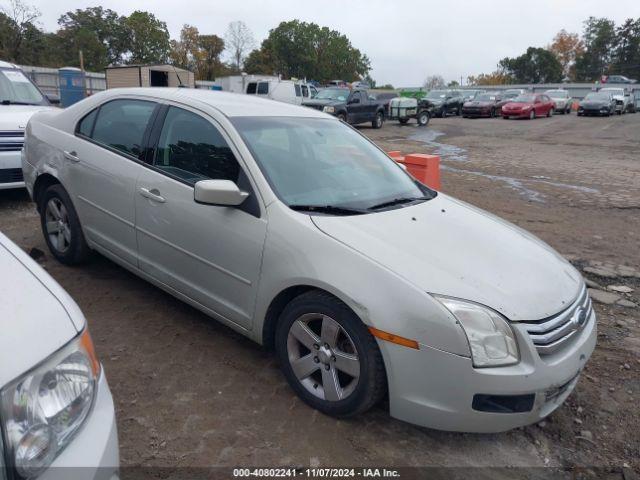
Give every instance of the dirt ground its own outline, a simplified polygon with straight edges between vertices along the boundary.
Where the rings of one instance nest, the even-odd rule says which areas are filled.
[[[633,293],[603,294],[608,304],[596,303],[599,323],[598,346],[574,393],[563,406],[542,423],[501,434],[484,435],[447,433],[415,427],[390,418],[383,405],[353,420],[327,418],[303,404],[287,386],[273,356],[246,339],[99,256],[77,269],[61,266],[47,253],[34,207],[23,192],[0,192],[0,230],[29,252],[34,247],[46,253],[38,261],[63,285],[80,306],[87,318],[116,403],[122,465],[127,466],[270,466],[289,465],[334,466],[599,466],[640,468],[640,307],[640,264],[640,114],[605,118],[554,117],[529,121],[449,118],[432,120],[426,129],[389,122],[380,131],[365,127],[360,130],[386,149],[441,154],[443,191],[501,216],[538,235],[585,271],[594,289],[615,285],[633,288]]]

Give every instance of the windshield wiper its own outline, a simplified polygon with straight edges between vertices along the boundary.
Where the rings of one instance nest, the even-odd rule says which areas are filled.
[[[288,206],[295,211],[309,212],[324,213],[336,215],[355,215],[369,213],[365,210],[351,208],[332,205],[310,205],[294,204]]]
[[[368,208],[368,210],[376,210],[388,207],[419,201],[424,201],[429,200],[433,197],[422,196],[424,197],[409,197],[397,198],[389,201],[374,205]]]
[[[1,103],[3,105],[34,105],[33,103],[23,102],[8,100],[2,100]]]

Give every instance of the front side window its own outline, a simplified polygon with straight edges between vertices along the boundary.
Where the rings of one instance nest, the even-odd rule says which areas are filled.
[[[135,157],[138,158],[142,152],[143,136],[156,105],[154,102],[139,100],[123,100],[110,101],[102,105],[99,109],[91,137],[94,141]]]
[[[257,83],[255,82],[250,82],[247,87],[246,92],[248,94],[256,94],[257,87]]]
[[[269,83],[267,82],[260,82],[258,85],[257,90],[257,94],[267,95],[269,92]]]
[[[310,97],[309,96],[309,90],[307,86],[305,85],[303,85],[301,86],[302,90],[302,96],[306,98]]]
[[[410,177],[371,142],[353,129],[333,120],[309,118],[267,117],[236,117],[231,119],[275,192],[282,201],[293,208],[304,205],[325,206],[365,210],[401,198],[425,198],[425,193]]]
[[[153,161],[154,166],[164,172],[186,183],[193,185],[198,181],[208,179],[223,179],[238,182],[240,167],[231,149],[218,130],[210,121],[189,111],[174,107],[170,107],[167,113]]]
[[[0,101],[5,104],[47,105],[48,102],[39,91],[25,75],[22,71],[15,69],[2,69],[0,72]]]

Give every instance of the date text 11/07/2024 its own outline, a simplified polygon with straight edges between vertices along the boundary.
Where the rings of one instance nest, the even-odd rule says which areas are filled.
[[[246,477],[269,478],[358,478],[397,478],[401,476],[397,470],[384,468],[237,468],[233,470],[233,477],[238,478]]]

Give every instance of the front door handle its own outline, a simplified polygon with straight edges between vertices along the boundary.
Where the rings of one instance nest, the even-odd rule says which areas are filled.
[[[144,197],[159,203],[165,203],[166,201],[164,197],[160,195],[160,192],[156,189],[149,189],[144,187],[140,187],[139,189],[139,193]]]
[[[80,161],[80,160],[76,152],[77,151],[64,151],[64,157],[69,160],[76,163]]]

